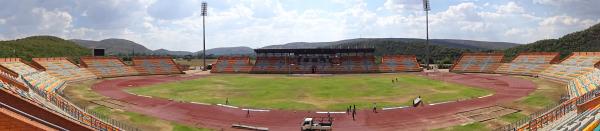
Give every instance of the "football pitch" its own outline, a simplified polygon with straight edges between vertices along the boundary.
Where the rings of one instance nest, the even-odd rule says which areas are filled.
[[[421,96],[426,104],[431,103],[453,101],[461,99],[468,99],[491,94],[492,92],[484,89],[430,79],[412,74],[358,74],[348,75],[314,76],[265,75],[245,74],[218,74],[190,80],[127,89],[128,92],[136,94],[177,100],[179,101],[218,104],[224,104],[227,100],[230,105],[246,108],[265,109],[344,111],[348,105],[357,105],[357,108],[372,108],[373,103],[377,103],[378,107],[394,107],[410,105],[415,97]],[[391,82],[397,78],[397,82]]]

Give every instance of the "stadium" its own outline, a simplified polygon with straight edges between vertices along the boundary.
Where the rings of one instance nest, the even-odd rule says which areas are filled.
[[[329,42],[296,42],[280,45],[269,45],[259,48],[228,47],[206,50],[206,46],[216,42],[229,43],[228,39],[246,39],[232,36],[236,33],[226,34],[233,37],[206,43],[204,19],[207,14],[207,2],[201,2],[201,11],[193,14],[202,19],[202,52],[171,51],[164,49],[151,50],[130,40],[118,39],[107,39],[99,41],[73,39],[67,40],[52,36],[32,36],[20,39],[0,41],[0,130],[117,131],[173,130],[180,131],[289,131],[293,130],[310,131],[391,131],[404,130],[463,131],[472,130],[521,131],[553,130],[568,131],[595,131],[600,129],[600,47],[596,48],[600,38],[600,24],[553,39],[541,40],[528,44],[451,39],[429,39],[428,13],[425,39],[409,38],[360,38]],[[11,24],[10,19],[4,19],[0,10],[0,28],[6,23]],[[429,10],[429,1],[423,0],[425,12],[440,12]],[[0,29],[0,39],[5,39],[6,30]],[[230,28],[217,24],[218,30]],[[153,21],[153,16],[146,16],[144,20]],[[85,11],[85,17],[96,14]],[[434,14],[433,18],[444,19],[438,14]],[[453,5],[446,13],[458,8]],[[157,23],[169,23],[164,18]],[[49,12],[58,10],[42,10],[37,12]],[[226,16],[231,14],[221,13],[216,15]],[[142,38],[156,40],[150,37]],[[74,38],[69,35],[63,37]]]
[[[133,57],[131,66],[116,57],[81,57],[79,65],[64,57],[44,58],[33,58],[32,63],[17,58],[2,58],[0,64],[2,75],[2,101],[5,111],[13,115],[21,115],[22,125],[28,129],[57,130],[138,130],[138,128],[124,124],[79,107],[60,95],[72,84],[91,79],[103,79],[90,89],[108,98],[89,102],[112,109],[122,109],[163,119],[212,129],[267,130],[297,130],[304,117],[325,117],[335,122],[334,130],[392,130],[401,129],[410,130],[433,129],[493,119],[521,111],[504,105],[526,96],[537,88],[534,82],[513,76],[528,76],[564,84],[568,94],[560,99],[560,104],[532,113],[527,121],[498,127],[503,130],[519,130],[576,129],[592,128],[599,122],[595,118],[597,111],[597,77],[599,71],[596,67],[600,61],[600,52],[575,52],[561,60],[556,52],[536,52],[522,53],[508,63],[502,63],[503,53],[464,53],[447,72],[436,71],[424,72],[414,55],[385,55],[376,63],[372,48],[351,49],[255,49],[258,55],[254,63],[248,56],[224,56],[217,59],[210,72],[187,73],[169,57],[145,56]],[[422,98],[422,104],[414,106],[410,104],[417,97]],[[349,116],[349,105],[355,110]]]

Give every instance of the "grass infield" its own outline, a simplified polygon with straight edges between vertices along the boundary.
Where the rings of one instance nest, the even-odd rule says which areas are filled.
[[[380,107],[405,106],[410,105],[415,97],[421,96],[426,104],[464,99],[469,99],[490,94],[488,90],[434,80],[411,74],[371,74],[339,75],[315,77],[302,77],[298,76],[292,77],[285,75],[264,75],[242,74],[217,74],[198,79],[161,84],[138,88],[127,89],[130,93],[171,99],[189,102],[196,102],[216,104],[224,104],[227,98],[230,105],[248,108],[296,110],[333,110],[340,111],[345,110],[348,105],[356,104],[360,108],[372,108],[372,103],[376,103]],[[392,84],[392,80],[397,78],[398,82]]]

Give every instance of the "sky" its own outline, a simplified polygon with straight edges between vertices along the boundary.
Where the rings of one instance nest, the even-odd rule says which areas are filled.
[[[425,38],[425,12],[423,11],[422,0],[205,0],[208,4],[208,16],[206,16],[206,48],[246,46],[256,48],[269,45],[293,42],[315,42],[334,41],[355,38]],[[202,49],[202,31],[201,0],[1,0],[0,9],[0,40],[10,40],[35,35],[52,35],[67,39],[101,40],[111,38],[127,39],[141,44],[151,49],[162,49],[186,51],[197,51]],[[431,0],[431,9],[429,16],[430,39],[459,39],[512,42],[524,44],[543,39],[557,38],[569,33],[585,29],[600,22],[600,0]]]

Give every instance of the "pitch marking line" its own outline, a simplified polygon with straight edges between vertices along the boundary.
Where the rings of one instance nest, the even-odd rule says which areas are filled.
[[[394,107],[382,108],[382,110],[386,110],[399,109],[407,108],[410,106],[403,106],[399,107]]]
[[[269,112],[270,110],[256,109],[243,109],[241,110],[247,111],[247,110],[251,111],[260,112]]]
[[[448,103],[453,102],[455,101],[445,101],[447,102],[443,102],[428,104],[431,105],[436,105]]]
[[[347,112],[326,112],[320,111],[322,112],[315,112],[318,114],[344,114]]]
[[[218,106],[229,107],[227,108],[232,108],[236,109],[240,107],[231,106],[231,105],[217,104]]]
[[[483,98],[488,97],[493,95],[494,94],[489,94],[489,95],[478,97],[479,98]]]
[[[204,103],[194,102],[190,102],[190,103],[202,105],[210,105],[212,104]]]

